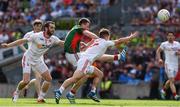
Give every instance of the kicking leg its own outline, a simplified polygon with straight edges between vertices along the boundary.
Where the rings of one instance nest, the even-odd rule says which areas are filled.
[[[112,62],[116,60],[121,60],[119,61],[125,62],[126,58],[127,47],[124,47],[124,48],[121,53],[115,55],[111,55],[105,54],[103,55],[99,58],[96,60],[103,62]]]

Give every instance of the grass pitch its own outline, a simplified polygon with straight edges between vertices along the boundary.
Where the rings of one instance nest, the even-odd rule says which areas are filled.
[[[89,99],[77,99],[76,102],[78,104],[69,104],[68,100],[66,99],[62,99],[60,102],[60,104],[55,104],[55,103],[54,99],[46,99],[46,103],[44,104],[40,104],[36,102],[36,99],[24,98],[19,99],[17,103],[13,103],[11,99],[12,98],[0,98],[0,107],[180,107],[180,101],[166,100],[102,100],[102,98],[100,103],[97,103]]]

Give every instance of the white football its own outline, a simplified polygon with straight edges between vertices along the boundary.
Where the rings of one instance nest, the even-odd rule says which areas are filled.
[[[157,15],[159,20],[163,22],[167,21],[168,19],[169,21],[170,15],[169,11],[165,9],[161,9],[158,13],[158,15]]]

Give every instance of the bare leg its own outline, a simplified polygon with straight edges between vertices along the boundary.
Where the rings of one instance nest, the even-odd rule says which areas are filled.
[[[19,82],[18,86],[17,86],[16,90],[13,94],[13,99],[12,97],[13,102],[16,102],[19,96],[21,90],[29,83],[30,77],[30,73],[23,73],[23,80]]]
[[[52,77],[51,76],[49,72],[47,71],[42,74],[41,75],[45,81],[43,82],[40,93],[38,98],[38,102],[45,102],[41,100],[44,100],[44,96],[45,96],[51,84]]]
[[[171,78],[169,79],[170,87],[174,97],[178,94],[176,94],[176,89],[174,83],[174,78]]]

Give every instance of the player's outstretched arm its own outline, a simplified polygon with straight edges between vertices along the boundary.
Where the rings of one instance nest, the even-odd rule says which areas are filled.
[[[133,33],[132,32],[130,36],[117,39],[118,40],[114,40],[115,44],[116,45],[117,45],[121,43],[126,43],[132,39],[138,36],[139,35],[139,31],[138,33],[137,31]]]
[[[163,50],[159,47],[156,52],[156,56],[159,63],[159,64],[163,64],[163,60],[161,59],[161,55],[160,54],[162,51]]]
[[[99,37],[95,34],[87,30],[85,30],[84,29],[83,34],[93,39],[98,39]]]
[[[25,43],[29,40],[25,39],[19,39],[15,41],[8,44],[6,43],[1,44],[2,49],[3,48],[6,48],[20,45]]]

